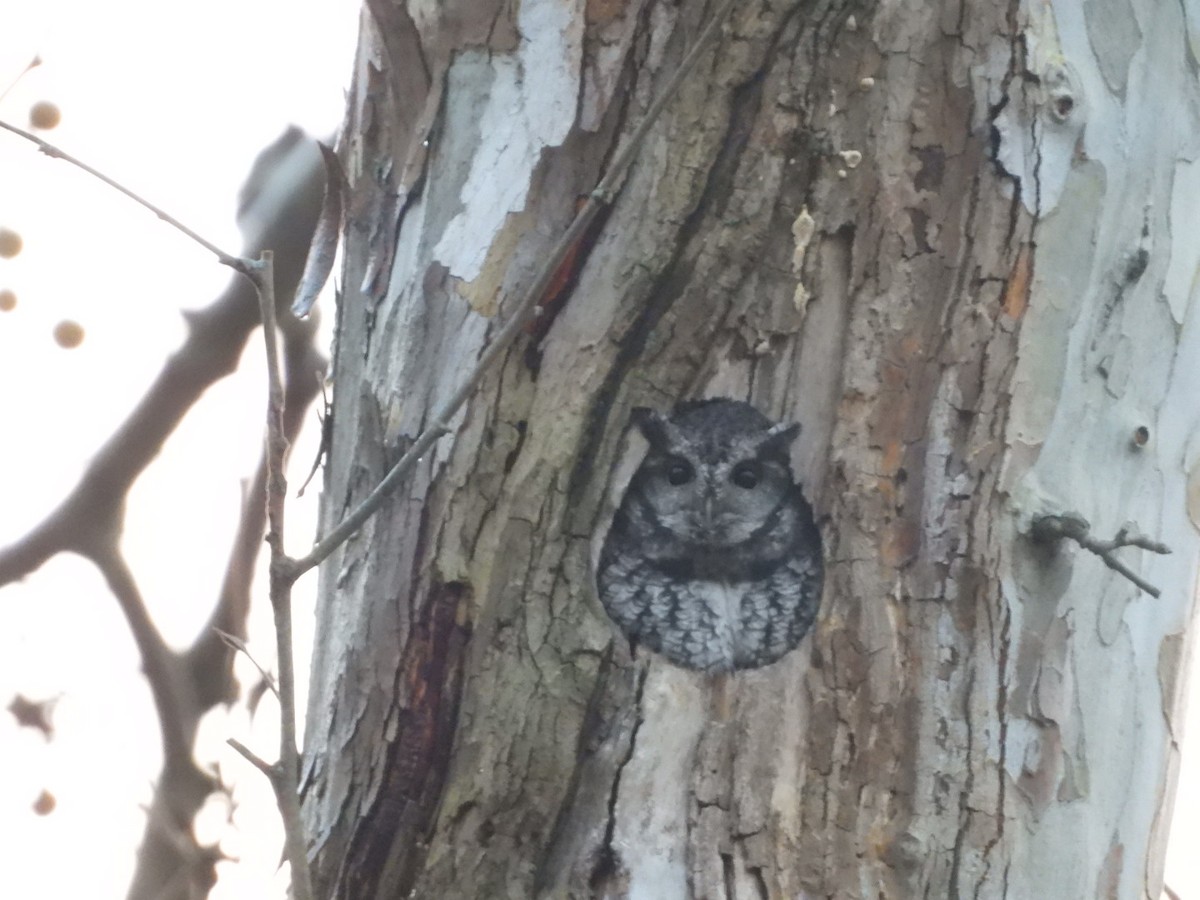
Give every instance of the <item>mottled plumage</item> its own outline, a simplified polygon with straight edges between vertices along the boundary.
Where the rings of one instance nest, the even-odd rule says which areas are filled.
[[[597,574],[598,594],[607,612],[631,641],[651,648],[680,666],[713,672],[767,665],[795,647],[811,627],[818,609],[823,577],[821,541],[810,507],[792,478],[788,450],[800,427],[778,425],[746,403],[727,398],[681,403],[669,417],[650,410],[635,410],[635,421],[651,445],[623,498],[601,553]]]

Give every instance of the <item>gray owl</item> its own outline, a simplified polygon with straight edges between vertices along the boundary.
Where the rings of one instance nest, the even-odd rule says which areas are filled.
[[[811,508],[791,474],[788,449],[800,426],[776,424],[747,403],[728,399],[682,402],[669,417],[647,409],[634,410],[634,420],[649,443],[648,453],[629,484],[604,544],[597,569],[598,598],[629,640],[648,647],[680,666],[711,672],[760,667],[776,660],[796,646],[812,626],[820,601],[823,577],[821,538]]]

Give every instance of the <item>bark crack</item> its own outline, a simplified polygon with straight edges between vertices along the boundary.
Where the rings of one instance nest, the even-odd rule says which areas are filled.
[[[747,868],[748,873],[752,876],[754,885],[757,891],[760,900],[770,900],[770,894],[768,886],[764,876],[762,867],[756,866]]]
[[[645,684],[648,670],[644,668],[639,672],[633,704],[637,711],[637,716],[631,730],[628,751],[616,768],[607,805],[607,817],[605,833],[598,857],[590,880],[593,887],[604,883],[621,870],[621,863],[619,855],[613,846],[617,816],[616,812],[623,772],[634,756],[637,744],[637,737],[644,720],[642,708]]]
[[[1007,14],[1008,27],[1013,37],[1011,41],[1012,50],[1008,67],[1000,82],[1000,100],[989,106],[987,117],[990,127],[990,154],[999,175],[1009,180],[1013,187],[1008,226],[1005,242],[1010,244],[1019,227],[1023,185],[1020,176],[1006,170],[1000,159],[1001,134],[995,123],[1001,114],[1014,99],[1011,92],[1019,72],[1024,70],[1025,45],[1019,22],[1020,2],[1009,2]]]
[[[974,723],[971,712],[971,697],[975,684],[975,671],[973,667],[968,675],[965,688],[964,717],[967,738],[966,743],[966,764],[964,783],[959,793],[959,821],[955,836],[949,885],[949,900],[957,900],[960,896],[959,886],[961,874],[962,853],[971,818],[970,797],[973,788],[975,775],[972,758],[974,746]],[[980,882],[973,894],[977,899]]]
[[[1005,824],[1006,778],[1006,756],[1008,723],[1007,710],[1008,691],[1007,684],[1007,675],[1011,638],[1011,614],[1004,608],[1002,626],[999,640],[998,677],[996,708],[999,725],[997,779],[996,831],[983,848],[982,855],[985,862],[985,877],[991,868],[991,852],[1003,840]],[[1007,896],[1008,862],[1006,861],[1004,872],[1005,889],[1001,896]],[[985,879],[981,880],[974,895],[977,899]]]

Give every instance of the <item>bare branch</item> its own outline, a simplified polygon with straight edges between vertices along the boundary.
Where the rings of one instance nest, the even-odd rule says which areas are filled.
[[[236,692],[229,668],[229,646],[220,636],[220,631],[245,637],[245,625],[256,561],[261,548],[266,516],[266,449],[265,444],[254,475],[244,490],[239,521],[218,602],[205,628],[187,653],[189,671],[199,693],[198,699],[208,704],[233,700]],[[318,325],[318,316],[314,314],[303,321],[286,315],[279,329],[283,335],[284,385],[284,434],[290,446],[305,424],[306,412],[317,395],[327,360],[315,346],[314,339]],[[277,274],[277,283],[283,288],[295,282]],[[273,678],[267,680],[271,690],[278,695]]]
[[[198,843],[190,827],[177,819],[159,802],[143,808],[147,816],[147,833],[165,849],[169,847],[169,856],[182,863],[171,871],[164,873],[164,880],[152,886],[146,884],[136,885],[129,894],[130,899],[163,900],[207,894],[216,880],[215,863],[229,858],[222,853],[218,845],[204,846]]]
[[[287,490],[284,467],[288,444],[284,429],[284,393],[279,364],[272,252],[264,250],[251,275],[258,291],[266,354],[268,380],[266,501],[268,528],[266,540],[271,552],[269,592],[273,610],[277,644],[281,716],[280,759],[274,772],[273,783],[284,825],[287,854],[291,866],[292,896],[297,900],[312,900],[311,876],[299,804],[299,754],[296,738],[296,712],[291,599],[291,587],[295,580],[287,577],[284,545],[285,503]]]
[[[250,652],[248,646],[244,640],[230,633],[214,627],[214,630],[226,645],[236,651],[240,652],[257,668],[265,683],[278,699],[279,691],[272,676],[257,660]]]
[[[191,747],[196,725],[194,711],[182,704],[178,695],[182,672],[178,656],[172,652],[151,620],[133,575],[126,561],[115,547],[93,558],[124,614],[138,650],[159,718],[165,758],[164,767],[171,764],[191,765]]]
[[[318,413],[321,426],[321,434],[318,448],[308,474],[295,495],[302,498],[312,480],[320,469],[322,461],[326,459],[332,438],[332,408],[326,395],[323,380],[320,385],[322,398],[322,411]]]
[[[360,528],[378,509],[440,437],[451,431],[450,422],[475,389],[526,326],[540,314],[539,302],[563,260],[599,213],[613,202],[616,190],[650,130],[715,37],[737,0],[727,0],[713,16],[637,127],[615,156],[611,166],[554,247],[521,298],[511,316],[484,351],[473,370],[454,393],[435,414],[431,423],[370,494],[303,557],[290,561],[287,573],[292,580],[318,565]]]
[[[1110,568],[1124,576],[1140,589],[1155,598],[1161,596],[1161,591],[1138,575],[1116,557],[1114,551],[1122,547],[1133,546],[1159,554],[1168,554],[1172,551],[1164,544],[1138,533],[1132,523],[1124,525],[1111,540],[1103,540],[1092,537],[1090,533],[1090,523],[1077,513],[1065,513],[1061,515],[1046,515],[1033,520],[1030,533],[1033,539],[1039,543],[1053,542],[1066,538],[1074,541],[1087,550],[1097,555]]]
[[[275,778],[274,768],[235,738],[227,738],[226,743],[257,768],[273,782]]]
[[[28,140],[36,145],[42,153],[52,158],[61,159],[79,168],[135,201],[163,221],[172,226],[215,255],[219,262],[246,275],[246,259],[227,253],[183,224],[177,219],[108,176],[39,137],[23,129],[0,120],[0,127]]]
[[[40,56],[35,55],[22,71],[16,75],[12,81],[0,91],[0,100],[7,96],[27,74],[42,63]]]
[[[286,481],[283,467],[288,444],[283,427],[283,410],[284,396],[277,342],[277,327],[274,290],[273,252],[265,249],[251,271],[251,275],[258,293],[266,354],[268,385],[267,431],[267,483],[266,488],[268,529],[267,540],[274,557],[283,554],[284,502],[286,495]]]

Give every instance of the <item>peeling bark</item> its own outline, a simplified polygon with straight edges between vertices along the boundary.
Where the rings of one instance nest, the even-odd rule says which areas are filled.
[[[1199,452],[1190,438],[1198,337],[1187,327],[1198,249],[1176,236],[1200,202],[1194,167],[1197,101],[1181,7],[1151,13],[1110,0],[1086,6],[903,3],[870,9],[833,1],[739,6],[719,43],[652,132],[599,234],[580,251],[550,326],[514,349],[407,486],[324,569],[305,758],[306,811],[321,892],[338,897],[891,898],[1156,896],[1177,752],[1174,721],[1195,572],[1196,532],[1183,498]],[[527,1],[474,6],[408,6],[375,16],[364,30],[345,146],[351,201],[335,364],[336,412],[324,518],[331,523],[363,496],[465,372],[710,13],[701,3]],[[777,664],[718,685],[649,657],[631,658],[595,601],[589,568],[628,462],[623,436],[630,408],[716,394],[749,399],[770,416],[804,423],[793,462],[820,515],[828,553],[825,603],[812,638]],[[1130,519],[1175,550],[1171,558],[1125,557],[1165,592],[1153,603],[1091,555],[1036,546],[1026,535],[1033,516],[1078,509],[1105,532]]]

